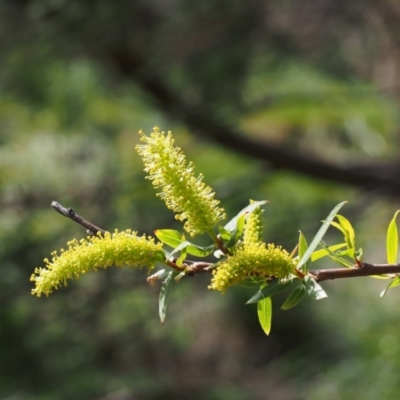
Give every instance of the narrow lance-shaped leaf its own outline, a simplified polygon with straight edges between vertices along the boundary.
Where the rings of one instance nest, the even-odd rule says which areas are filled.
[[[305,289],[304,285],[299,285],[301,286],[296,287],[289,295],[282,306],[281,307],[282,310],[287,310],[294,307],[295,306],[301,301],[306,293],[306,289]]]
[[[176,259],[176,263],[178,266],[182,266],[187,256],[187,248],[185,247],[183,248],[182,248],[179,256],[177,260]]]
[[[198,257],[205,257],[212,253],[215,249],[215,245],[213,244],[209,246],[204,246],[206,247],[196,245],[192,243],[191,242],[187,248],[187,253]]]
[[[348,260],[342,256],[350,256],[350,254],[354,254],[348,249],[342,252],[340,251],[333,252],[324,242],[325,241],[321,241],[320,244],[327,252],[329,257],[337,263],[347,268],[352,268],[354,263],[353,263]]]
[[[386,289],[381,292],[380,297],[383,298],[388,290],[397,286],[400,285],[400,278],[399,276],[395,278],[394,278],[387,287]]]
[[[164,281],[161,287],[159,299],[159,315],[162,326],[165,322],[167,306],[167,297],[169,290],[169,288],[173,280],[172,278],[173,278],[174,271],[170,271]]]
[[[151,283],[157,280],[164,280],[168,275],[170,271],[166,269],[162,269],[160,270],[159,270],[147,278],[147,280],[150,284]]]
[[[231,232],[233,232],[237,225],[237,219],[241,217],[241,216],[252,212],[256,208],[267,203],[269,201],[254,201],[254,202],[250,204],[244,208],[234,217],[224,226],[225,229]]]
[[[225,243],[229,241],[231,239],[232,235],[232,231],[225,228],[226,227],[219,226],[219,234],[222,239]]]
[[[305,276],[302,281],[304,284],[305,289],[307,293],[311,298],[315,300],[319,300],[327,297],[327,295],[320,285],[310,276]]]
[[[226,244],[226,247],[229,248],[233,247],[239,240],[243,233],[246,215],[247,214],[242,214],[236,221],[237,223],[235,228],[232,232],[230,239]]]
[[[270,297],[284,290],[294,282],[290,281],[284,282],[283,283],[277,280],[270,283],[265,287],[261,289],[245,303],[247,304],[251,304],[259,301],[265,298]]]
[[[181,243],[171,252],[171,255],[175,255],[178,252],[183,252],[199,257],[204,257],[210,254],[214,251],[215,247],[215,245],[214,244],[206,247],[199,246],[189,242],[190,241],[185,241]]]
[[[186,276],[186,271],[183,271],[179,273],[174,277],[174,281],[177,283],[179,283],[182,278]]]
[[[175,230],[167,229],[159,229],[154,231],[154,233],[159,240],[165,244],[169,246],[174,248],[178,246],[184,239],[183,235],[179,232]]]
[[[312,254],[311,259],[313,262],[319,259],[331,254],[331,252],[334,252],[346,246],[346,243],[339,243],[341,244],[331,245],[333,246],[328,246],[322,249],[316,251]]]
[[[308,244],[304,235],[300,230],[299,241],[298,252],[299,260],[301,260],[308,248]],[[301,270],[307,271],[307,262],[301,267],[303,269]]]
[[[307,262],[319,244],[337,213],[343,205],[348,202],[344,201],[337,205],[331,212],[323,223],[316,235],[309,246],[306,252],[300,260],[297,266],[298,269],[301,269],[303,265]]]
[[[272,314],[272,301],[270,297],[268,297],[258,302],[257,307],[258,318],[262,328],[267,336],[269,334],[271,330]]]
[[[354,229],[352,225],[348,219],[341,215],[337,214],[336,217],[338,219],[339,223],[343,230],[342,231],[344,234],[346,243],[347,243],[349,248],[355,248],[355,233]]]
[[[397,210],[395,214],[388,227],[387,234],[386,246],[387,254],[387,261],[389,264],[393,264],[397,262],[398,246],[398,231],[396,221],[396,219],[400,211],[400,210]]]

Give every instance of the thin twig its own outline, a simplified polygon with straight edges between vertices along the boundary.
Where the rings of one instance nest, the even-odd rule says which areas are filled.
[[[88,221],[79,215],[71,208],[67,208],[63,207],[60,203],[54,201],[51,203],[51,207],[64,216],[76,222],[86,228],[89,234],[96,235],[100,232],[100,233],[105,235],[106,231]]]

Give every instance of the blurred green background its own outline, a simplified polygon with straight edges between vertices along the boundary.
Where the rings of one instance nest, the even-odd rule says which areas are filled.
[[[0,398],[14,400],[37,399],[101,399],[106,400],[189,399],[224,400],[265,399],[397,399],[400,388],[399,291],[394,289],[381,301],[378,296],[388,282],[364,278],[323,283],[329,298],[319,302],[305,301],[290,311],[278,310],[285,297],[275,300],[272,334],[266,338],[258,324],[255,307],[243,305],[252,293],[237,287],[224,296],[208,290],[209,276],[183,279],[171,294],[166,325],[161,327],[157,316],[159,287],[146,284],[146,271],[112,269],[87,276],[43,299],[31,296],[30,275],[53,250],[63,247],[69,239],[85,237],[84,229],[49,208],[54,199],[107,230],[129,228],[150,234],[157,228],[181,228],[144,178],[142,163],[135,150],[139,128],[149,133],[154,125],[173,132],[178,145],[215,190],[230,218],[253,199],[270,201],[264,213],[266,224],[265,238],[292,250],[301,229],[310,240],[325,216],[339,201],[350,200],[342,213],[356,224],[358,244],[364,248],[366,262],[385,262],[385,231],[399,203],[399,195],[385,196],[398,182],[400,71],[400,7],[393,1],[308,0],[304,1],[224,0],[197,2],[150,0],[128,1],[3,0],[0,9]],[[232,150],[235,135],[218,140],[218,124],[262,146],[272,146],[307,159],[329,163],[339,168],[331,180],[316,178],[317,168],[301,175],[289,162],[283,167],[253,156],[243,148]],[[346,183],[346,168],[380,172],[387,176],[387,187],[371,183],[366,191]]]

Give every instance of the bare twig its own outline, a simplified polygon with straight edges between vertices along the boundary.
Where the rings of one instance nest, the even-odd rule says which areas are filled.
[[[97,235],[100,231],[101,235],[106,233],[106,231],[88,221],[79,215],[75,213],[75,211],[71,208],[67,208],[63,207],[59,202],[54,201],[51,203],[51,207],[64,216],[71,219],[86,228],[88,233],[93,235]]]

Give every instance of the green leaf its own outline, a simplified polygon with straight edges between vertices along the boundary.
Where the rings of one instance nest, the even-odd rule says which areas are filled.
[[[352,263],[346,259],[342,257],[340,256],[342,255],[329,255],[330,258],[338,264],[341,265],[346,268],[350,268],[354,267],[354,263]]]
[[[182,266],[187,256],[187,246],[182,246],[181,251],[180,249],[180,254],[177,260],[176,259],[176,263],[178,266]]]
[[[292,281],[280,282],[279,280],[275,280],[267,285],[267,286],[261,289],[253,296],[246,302],[246,305],[258,302],[265,298],[270,297],[284,290],[288,287],[294,282]]]
[[[174,255],[178,252],[183,252],[199,257],[205,257],[212,253],[215,249],[215,245],[213,244],[209,246],[204,247],[196,245],[188,241],[183,241],[185,242],[180,243],[171,253],[170,255]]]
[[[186,276],[186,271],[183,271],[181,272],[174,277],[174,281],[177,283],[179,283],[181,279],[185,276]]]
[[[313,239],[306,252],[300,260],[297,266],[297,269],[301,269],[303,265],[305,265],[319,244],[337,213],[343,205],[348,202],[344,201],[336,206],[331,212],[323,223],[316,235]]]
[[[341,215],[337,214],[336,217],[338,219],[339,223],[339,228],[335,222],[332,222],[331,225],[338,227],[343,234],[347,247],[347,256],[354,260],[356,260],[355,239],[355,235],[354,230],[349,220]]]
[[[187,248],[187,253],[198,257],[205,257],[212,253],[215,249],[215,245],[213,244],[209,246],[204,246],[206,247],[196,245],[192,243],[190,243],[190,244]]]
[[[346,246],[346,243],[339,243],[341,244],[331,245],[333,246],[328,246],[323,249],[318,250],[313,253],[311,257],[311,261],[313,262],[330,254]]]
[[[351,250],[349,254],[351,258],[355,259],[355,233],[353,228],[349,220],[343,216],[338,214],[336,217],[338,219],[340,227],[342,228],[341,231],[343,232],[346,244],[347,244],[349,250]]]
[[[301,286],[296,287],[289,295],[282,306],[281,307],[282,310],[287,310],[294,307],[295,306],[301,301],[306,293],[306,290],[304,285],[299,285]]]
[[[158,229],[160,230],[155,230],[154,233],[159,240],[169,246],[174,248],[178,246],[184,239],[184,236],[183,239],[181,233],[175,230],[167,229]]]
[[[225,229],[231,232],[233,232],[235,229],[237,225],[237,219],[241,217],[243,215],[245,215],[254,211],[254,209],[258,207],[267,203],[269,201],[254,201],[254,202],[250,204],[246,207],[244,208],[233,218],[224,226]]]
[[[236,286],[245,288],[249,289],[253,289],[256,287],[264,287],[265,285],[265,278],[258,277],[247,277],[246,279],[237,284],[236,285]]]
[[[332,254],[335,255],[339,257],[347,257],[354,258],[352,257],[354,253],[354,249],[345,249],[347,250],[338,251],[335,253]],[[349,262],[351,266],[355,265],[353,264]]]
[[[162,250],[158,250],[154,255],[154,260],[165,264],[165,263],[169,256],[169,252],[164,249],[160,249]]]
[[[398,276],[392,280],[385,290],[381,292],[380,297],[383,298],[388,290],[391,288],[395,287],[399,285],[400,285],[400,277]]]
[[[173,280],[172,278],[174,273],[174,271],[170,271],[164,281],[161,287],[159,299],[159,315],[162,326],[165,322],[167,306],[167,297],[170,285]]]
[[[231,249],[237,244],[241,237],[243,233],[246,218],[254,209],[263,204],[267,201],[258,201],[251,204],[242,210],[227,224],[223,227],[220,226],[219,229],[220,236],[223,240],[226,248]]]
[[[305,289],[307,293],[311,298],[315,300],[319,300],[327,297],[327,295],[320,285],[310,276],[305,276],[302,281],[304,285]]]
[[[386,246],[387,254],[387,262],[390,264],[395,264],[397,260],[398,248],[398,232],[397,228],[396,219],[400,211],[400,210],[397,210],[395,214],[388,227],[387,234]]]
[[[170,271],[166,269],[163,269],[159,270],[153,274],[148,278],[148,281],[160,280],[164,280],[168,275]]]
[[[332,226],[336,228],[345,236],[345,232],[341,225],[337,222],[333,221],[331,222],[331,226]]]
[[[300,230],[299,240],[298,253],[299,260],[303,257],[306,252],[308,248],[308,244],[304,235]],[[307,271],[308,267],[307,261],[302,267],[304,267],[305,268],[301,268],[305,271]]]
[[[324,247],[327,252],[329,257],[337,263],[347,268],[350,268],[354,266],[354,262],[350,262],[342,256],[348,256],[354,253],[349,249],[344,250],[346,251],[337,251],[335,252],[331,251],[329,247],[322,241],[321,241],[320,245]]]
[[[235,229],[233,230],[229,241],[225,244],[228,249],[231,248],[237,244],[243,233],[246,216],[246,214],[244,214],[237,218],[237,223]]]
[[[229,241],[231,239],[232,235],[232,231],[224,228],[226,227],[219,226],[219,233],[221,238],[224,242],[225,243]]]
[[[187,253],[186,249],[188,245],[186,244],[189,242],[182,242],[184,243],[180,243],[177,247],[176,246],[170,254],[170,256],[174,256],[174,258],[176,258],[178,253],[181,253],[176,261],[177,265],[181,266],[183,262],[186,257]]]
[[[392,279],[393,277],[393,275],[386,274],[384,275],[370,275],[369,278],[371,278],[383,280]]]
[[[356,258],[360,264],[363,260],[363,250],[364,249],[360,248],[356,251],[355,256],[356,254]]]
[[[272,313],[272,301],[270,297],[268,297],[258,302],[257,307],[258,318],[262,328],[267,336],[268,335],[269,335],[271,329]]]

